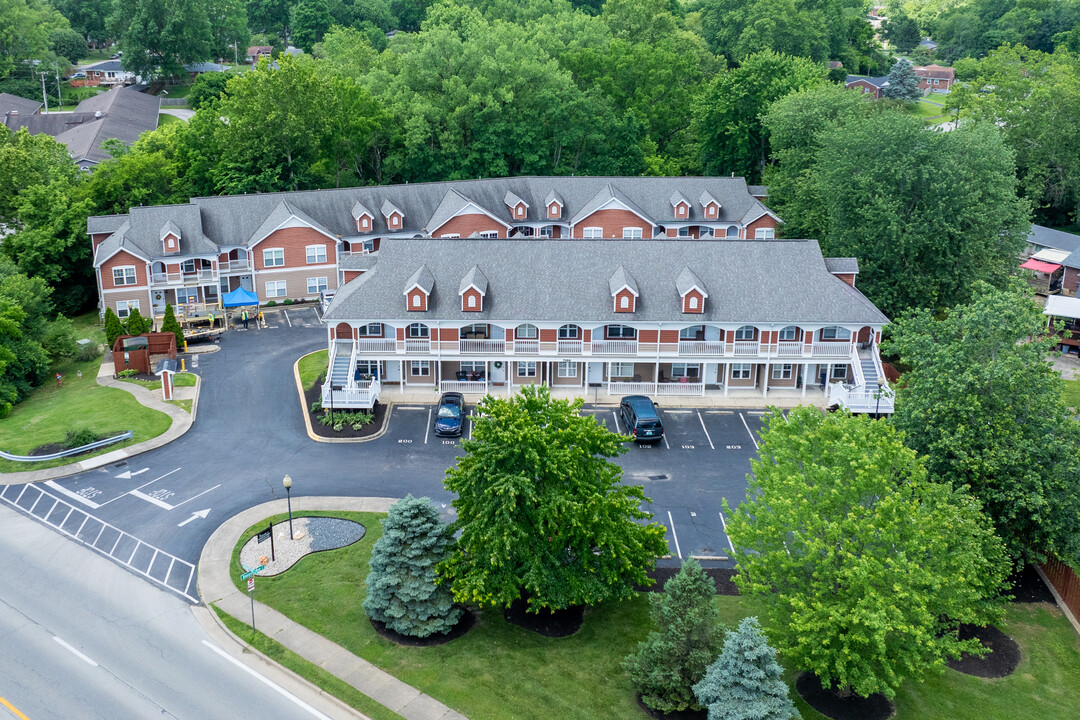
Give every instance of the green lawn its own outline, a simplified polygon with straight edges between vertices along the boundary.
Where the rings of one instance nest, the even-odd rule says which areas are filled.
[[[191,88],[191,83],[186,84],[170,85],[164,88],[167,92],[166,96],[163,92],[162,96],[172,99],[186,98],[190,92]]]
[[[327,369],[328,365],[328,350],[321,350],[316,352],[306,355],[299,360],[298,369],[302,385],[305,391],[309,390],[321,377]]]
[[[100,344],[105,344],[105,334],[97,312],[93,311],[88,313],[71,318],[74,324],[76,339],[89,339],[93,342]]]
[[[196,384],[196,377],[193,373],[183,372],[174,375],[174,387],[194,387]],[[121,381],[139,385],[149,390],[160,390],[163,383],[159,380],[149,381],[132,378],[122,378]]]
[[[1063,397],[1068,407],[1080,409],[1080,380],[1063,380]]]
[[[111,50],[89,50],[89,47],[84,57],[80,59],[79,64],[85,64],[107,60],[114,54]]]
[[[180,123],[187,123],[184,119],[167,113],[161,112],[159,115],[158,127]]]
[[[51,443],[63,443],[68,430],[88,428],[99,434],[119,433],[129,429],[134,431],[134,437],[91,454],[34,463],[20,463],[0,459],[0,473],[16,472],[53,467],[79,461],[160,435],[170,426],[171,420],[167,414],[144,407],[127,391],[97,385],[96,380],[101,358],[85,362],[67,361],[60,363],[50,371],[64,375],[62,388],[49,379],[25,400],[14,407],[10,416],[0,421],[0,449],[15,454],[26,454],[36,447]],[[81,369],[82,377],[76,375]]]
[[[164,401],[177,406],[181,408],[185,411],[190,414],[192,412],[193,400],[189,399],[181,399],[177,400],[172,400]]]
[[[280,577],[260,579],[256,598],[475,720],[618,719],[645,718],[620,667],[620,662],[650,630],[647,595],[589,610],[581,630],[571,638],[548,639],[506,623],[499,612],[485,611],[469,634],[446,645],[421,649],[399,647],[375,634],[361,608],[371,546],[381,533],[380,514],[348,513],[320,513],[357,520],[369,529],[364,539],[348,548],[311,555]],[[947,670],[922,684],[907,683],[896,697],[897,718],[927,720],[1002,720],[1020,717],[1061,720],[1076,716],[1072,699],[1080,695],[1080,641],[1060,612],[1043,605],[1016,605],[1009,608],[1003,629],[1020,643],[1024,657],[1019,670],[1007,679],[988,681]],[[738,597],[716,597],[723,622],[731,626],[754,611],[752,604]],[[258,528],[267,526],[264,520],[245,533],[233,552],[232,578],[241,590],[239,548]],[[824,718],[799,700],[798,707],[807,720]]]

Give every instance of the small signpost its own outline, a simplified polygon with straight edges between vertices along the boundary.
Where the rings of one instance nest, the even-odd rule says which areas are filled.
[[[255,629],[255,619],[253,593],[255,584],[255,575],[259,572],[266,568],[264,564],[252,569],[241,563],[246,572],[243,574],[241,579],[247,580],[247,585],[251,602],[251,606],[252,620],[251,625],[253,632]]]
[[[258,532],[257,537],[257,544],[260,544],[269,538],[271,545],[271,561],[275,561],[273,534],[273,524],[271,523],[266,529]]]

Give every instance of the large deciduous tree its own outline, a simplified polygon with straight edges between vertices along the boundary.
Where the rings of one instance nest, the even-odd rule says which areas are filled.
[[[979,498],[1014,558],[1039,561],[1049,554],[1080,560],[1080,427],[1069,414],[1061,396],[1061,379],[1047,359],[1053,340],[1039,339],[1047,322],[1025,285],[1017,281],[1003,291],[978,283],[972,302],[953,308],[940,320],[927,310],[914,313],[893,325],[887,349],[911,367],[899,389],[893,424],[905,432],[907,444],[926,456],[931,475],[958,488],[967,487]]]
[[[462,611],[454,606],[449,581],[438,577],[437,568],[447,557],[453,544],[452,531],[441,520],[438,512],[428,498],[414,498],[411,494],[394,503],[382,523],[383,533],[373,546],[370,562],[370,573],[366,579],[367,595],[363,604],[364,610],[372,619],[385,624],[388,629],[404,635],[423,637],[451,631],[461,617]]]
[[[209,60],[212,52],[213,38],[209,15],[208,0],[114,0],[108,22],[110,33],[119,40],[124,53],[122,60],[124,68],[144,78],[160,78],[177,77],[184,73],[185,65]]]
[[[718,74],[701,95],[697,113],[697,133],[701,146],[703,168],[707,174],[726,175],[733,173],[745,176],[751,181],[758,180],[769,154],[768,130],[762,127],[760,118],[772,103],[790,93],[824,83],[825,66],[803,58],[767,51],[747,57],[739,67]]]
[[[582,401],[553,400],[544,386],[529,386],[511,398],[486,397],[479,403],[471,438],[461,442],[465,455],[447,473],[445,487],[457,496],[453,503],[459,517],[452,526],[461,536],[444,570],[454,581],[455,598],[462,603],[506,607],[525,595],[530,611],[594,604],[630,596],[634,586],[650,584],[646,573],[667,550],[662,526],[638,523],[652,516],[640,507],[646,500],[641,486],[621,484],[621,469],[609,460],[625,451],[625,440],[579,411]]]
[[[902,442],[902,435],[885,421],[803,407],[784,415],[775,411],[765,421],[758,458],[753,460],[747,499],[734,512],[727,526],[739,568],[735,580],[741,592],[760,600],[779,651],[797,667],[813,672],[825,685],[832,683],[864,696],[879,692],[891,697],[902,682],[942,668],[946,659],[981,648],[977,640],[959,641],[956,631],[960,623],[984,624],[999,617],[1000,607],[995,599],[1008,570],[1004,548],[972,495],[929,480],[924,462]]]
[[[859,287],[886,315],[896,316],[911,307],[946,307],[969,299],[973,282],[982,279],[1001,287],[1013,272],[1030,226],[1027,203],[1017,197],[1014,158],[995,126],[977,123],[944,133],[929,130],[920,119],[894,110],[851,121],[823,134],[811,181],[817,183],[826,218],[822,246],[827,255],[857,257],[860,263]]]
[[[315,44],[321,41],[323,37],[330,27],[332,20],[327,0],[299,0],[292,10],[292,31],[290,39],[296,46],[309,53],[313,50]]]

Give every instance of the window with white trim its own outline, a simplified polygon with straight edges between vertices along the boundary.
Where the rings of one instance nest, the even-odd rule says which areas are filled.
[[[526,362],[517,362],[517,377],[536,377],[537,362],[533,361],[528,361]]]
[[[605,327],[605,336],[609,339],[634,339],[636,336],[636,329],[632,327],[623,325],[609,325]]]
[[[460,238],[460,233],[447,233],[441,235],[441,238],[446,239],[456,239]]]
[[[791,379],[793,368],[792,364],[779,364],[772,367],[771,376],[773,380],[784,380]]]
[[[398,227],[400,224],[400,218],[397,214],[393,214],[390,218],[390,223],[391,227]]]
[[[412,306],[415,308],[420,308],[422,304],[421,293],[415,293],[412,297]]]
[[[578,375],[578,363],[573,361],[559,361],[558,366],[558,378],[576,378]]]
[[[428,326],[422,323],[414,323],[408,326],[408,338],[427,338],[431,335]]]
[[[176,288],[176,300],[178,305],[190,304],[191,303],[198,303],[198,292],[197,288]]]
[[[694,310],[698,309],[699,299],[697,295],[690,295],[688,299],[688,309]]]
[[[358,328],[357,333],[359,337],[381,337],[383,334],[381,323],[369,323]]]
[[[515,337],[518,339],[536,339],[538,336],[538,330],[536,326],[529,324],[524,324],[517,327],[515,331]]]
[[[771,240],[775,238],[775,230],[772,228],[757,228],[755,231],[755,239],[760,240]]]
[[[471,293],[467,295],[467,308],[477,308],[477,298],[475,294]]]
[[[113,268],[113,286],[135,285],[137,281],[136,269],[135,266],[121,266]]]
[[[582,237],[586,239],[599,239],[603,237],[603,229],[600,227],[584,227]]]
[[[320,277],[307,278],[307,290],[309,295],[317,294],[328,289],[327,279],[324,275]]]
[[[461,328],[461,334],[463,338],[468,338],[472,335],[472,339],[487,339],[489,328],[487,323],[476,323]]]
[[[498,231],[482,231],[478,234],[480,238],[490,239],[494,239],[498,238]]]
[[[678,206],[678,214],[681,218],[686,216],[686,208],[685,204],[680,203]]]
[[[630,297],[624,294],[620,298],[620,309],[630,309]]]
[[[677,233],[678,237],[690,237],[690,229],[687,225],[682,227],[679,227]]]
[[[578,325],[568,324],[560,327],[558,331],[558,339],[577,339],[579,336],[579,329]]]
[[[833,364],[830,369],[830,378],[836,380],[846,380],[848,373],[848,368],[847,364]]]
[[[284,260],[284,249],[263,249],[263,264],[265,268],[278,267],[283,267],[285,263]]]
[[[430,375],[430,361],[411,361],[410,366],[410,375],[413,377],[426,377]]]
[[[307,264],[324,264],[327,260],[326,245],[311,245],[306,247],[306,260]]]
[[[849,340],[851,335],[850,331],[844,328],[835,326],[821,328],[820,334],[821,340]]]
[[[726,228],[724,236],[728,238],[737,238],[739,234],[739,230],[738,226],[731,225]]]
[[[541,237],[549,238],[553,236],[553,226],[549,225],[540,227],[538,234]]]
[[[700,377],[700,364],[677,363],[673,363],[671,372],[672,378],[681,378],[696,379]]]
[[[634,363],[630,362],[615,362],[610,364],[610,377],[632,377],[634,374]]]
[[[286,281],[282,280],[277,280],[275,281],[268,281],[265,283],[266,291],[267,298],[286,297],[287,293],[287,288]]]
[[[731,365],[731,379],[750,379],[751,377],[753,365],[748,363],[736,363]]]
[[[358,360],[356,363],[356,372],[360,374],[362,377],[368,375],[373,377],[377,377],[379,373],[379,361],[370,361]]]
[[[735,340],[753,340],[755,335],[755,327],[747,325],[739,328],[735,331]]]
[[[624,227],[622,230],[622,237],[625,239],[638,239],[642,238],[643,232],[641,227]]]
[[[681,329],[679,336],[681,340],[697,340],[699,332],[703,331],[704,326],[697,325],[684,328]]]
[[[196,272],[196,265],[194,259],[190,259],[188,260],[184,260],[181,265],[181,269],[183,273],[190,274]]]
[[[128,317],[132,309],[140,309],[140,301],[136,299],[137,300],[117,301],[116,304],[116,313],[118,317],[122,319]]]
[[[366,239],[362,241],[362,249],[364,253],[370,253],[375,251],[375,239]]]
[[[798,330],[797,326],[787,326],[782,329],[779,334],[779,340],[784,341],[792,341],[797,339]]]

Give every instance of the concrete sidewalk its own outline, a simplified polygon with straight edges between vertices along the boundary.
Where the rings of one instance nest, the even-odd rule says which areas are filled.
[[[464,716],[423,693],[256,600],[254,613],[256,629],[408,720],[467,720]],[[256,523],[273,515],[286,512],[287,502],[278,500],[251,508],[232,517],[218,528],[204,546],[198,565],[198,594],[205,604],[213,603],[234,617],[248,624],[252,616],[249,596],[237,589],[230,579],[229,570],[233,549],[244,531]],[[387,512],[394,498],[299,497],[292,503],[296,511],[328,511]]]
[[[202,380],[198,375],[195,387],[174,388],[174,399],[192,399],[192,409],[190,413],[175,405],[165,402],[157,391],[151,391],[137,384],[113,379],[114,365],[112,361],[103,361],[98,372],[97,383],[103,386],[119,389],[132,394],[143,406],[168,414],[172,421],[169,428],[162,434],[148,440],[78,462],[52,468],[14,473],[0,474],[0,484],[26,484],[64,477],[120,461],[162,446],[178,438],[187,432],[195,421]]]

